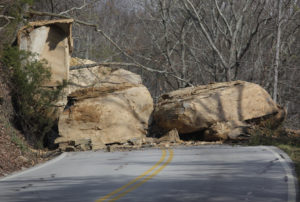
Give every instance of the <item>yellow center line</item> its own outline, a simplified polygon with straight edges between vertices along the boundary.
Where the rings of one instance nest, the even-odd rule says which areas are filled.
[[[155,176],[160,172],[172,161],[173,155],[173,150],[171,149],[169,149],[169,153],[170,153],[168,160],[158,169],[155,172],[148,176],[144,179],[130,188],[123,192],[118,195],[117,196],[110,200],[108,201],[115,201],[126,195],[128,193],[134,190],[139,187],[146,182]]]
[[[157,167],[157,166],[163,162],[166,156],[166,152],[163,148],[162,152],[162,156],[158,162],[148,170],[128,183],[117,189],[101,198],[96,201],[96,202],[100,202],[104,201],[114,195],[120,192],[125,189],[129,186],[133,184],[139,180],[144,177]]]

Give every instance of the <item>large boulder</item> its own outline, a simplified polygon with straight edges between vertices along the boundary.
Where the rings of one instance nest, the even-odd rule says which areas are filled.
[[[114,68],[102,66],[95,66],[95,67],[79,69],[69,71],[69,75],[68,86],[64,89],[57,102],[54,104],[55,108],[55,118],[58,118],[63,111],[68,101],[67,96],[79,89],[89,88],[99,86],[107,86],[117,84],[125,83],[142,84],[142,80],[140,76],[136,74],[126,70],[119,68]],[[71,58],[70,62],[70,66],[74,66],[91,64],[95,64],[96,62],[86,59],[75,58]]]
[[[140,84],[128,83],[121,83],[102,86],[100,84],[93,87],[81,89],[75,91],[69,95],[69,105],[60,116],[58,125],[60,137],[56,139],[56,143],[75,142],[84,139],[89,139],[91,142],[92,149],[100,149],[109,144],[122,144],[133,138],[144,138],[147,132],[148,127],[153,109],[153,100],[147,88]]]
[[[181,89],[160,96],[158,103],[154,112],[154,121],[159,127],[165,130],[170,130],[176,128],[180,134],[187,134],[199,131],[204,131],[209,129],[217,133],[217,139],[237,138],[239,133],[243,133],[243,128],[247,127],[247,123],[252,120],[260,120],[260,118],[272,118],[273,121],[282,121],[285,115],[284,110],[277,105],[263,88],[256,84],[242,81],[235,81],[231,82],[218,83]],[[211,134],[207,130],[205,134]]]

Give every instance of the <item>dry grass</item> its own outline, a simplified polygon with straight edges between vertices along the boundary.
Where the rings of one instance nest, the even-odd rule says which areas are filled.
[[[295,171],[297,175],[298,179],[298,182],[300,182],[300,147],[298,146],[293,146],[282,144],[276,146],[280,147],[279,148],[286,152],[294,163],[295,167]]]
[[[267,125],[263,125],[265,126],[258,126],[254,128],[250,131],[251,137],[248,143],[250,145],[271,145],[276,146],[288,154],[291,159],[294,163],[295,167],[295,171],[298,179],[298,182],[300,182],[300,131],[295,131],[287,129],[286,129],[282,126],[281,126],[276,129],[272,129]],[[300,194],[300,190],[298,190],[299,195]]]

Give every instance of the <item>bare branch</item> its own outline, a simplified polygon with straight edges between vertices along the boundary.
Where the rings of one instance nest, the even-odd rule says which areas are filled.
[[[31,10],[27,12],[28,14],[42,16],[49,16],[61,18],[67,19],[71,17],[67,16],[66,16],[58,14],[47,12],[42,12]]]
[[[216,26],[221,33],[224,37],[227,42],[228,40],[229,45],[231,42],[231,40],[230,40],[225,32],[225,30],[224,32],[219,22],[218,21],[215,11],[215,9],[212,10],[213,14],[213,19],[216,25]],[[232,35],[232,33],[230,33],[230,38]]]
[[[87,6],[88,5],[90,4],[87,4],[85,0],[84,0],[84,4],[82,6],[78,7],[74,7],[70,9],[59,13],[59,15],[63,15],[75,10],[80,10]]]
[[[98,25],[90,23],[85,22],[77,19],[74,19],[74,22],[79,24],[87,26],[92,27],[96,30],[95,31],[99,33],[107,40],[118,50],[125,56],[133,62],[134,63],[128,63],[127,62],[127,66],[133,66],[138,67],[150,72],[155,73],[159,73],[161,74],[170,76],[191,86],[193,86],[190,82],[179,77],[170,72],[164,71],[159,70],[151,68],[141,64],[134,59],[133,57],[126,53],[123,49],[119,47],[117,43],[112,40],[109,36],[100,29],[99,30]],[[57,14],[46,12],[42,12],[31,10],[27,12],[30,14],[44,16],[52,16],[62,18],[69,18],[68,16]],[[117,65],[116,62],[114,65]],[[118,65],[121,65],[120,62]],[[105,63],[101,64],[104,65]],[[126,64],[126,63],[122,63],[125,64]],[[109,64],[112,65],[114,64]],[[97,66],[99,65],[94,65]]]
[[[6,26],[10,24],[11,20],[15,19],[15,18],[11,16],[1,15],[0,14],[0,18],[3,18],[7,21],[6,24],[1,27],[0,26],[0,31],[6,27]]]
[[[85,64],[73,66],[70,67],[70,70],[76,70],[81,69],[94,67],[99,66],[132,66],[139,67],[134,63],[129,63],[113,62],[98,62],[100,63],[86,64]]]
[[[187,2],[192,9],[195,16],[196,16],[198,24],[199,24],[201,29],[208,41],[213,50],[215,51],[220,59],[222,64],[224,67],[228,67],[229,66],[225,60],[223,56],[219,50],[214,43],[211,37],[206,29],[202,23],[201,19],[197,11],[193,5],[190,1],[191,0],[185,0],[184,3],[184,4],[188,10],[190,10],[188,6],[185,2]]]
[[[231,37],[232,35],[232,30],[227,20],[224,15],[220,9],[218,5],[217,0],[215,0],[215,4],[219,15],[220,15],[222,19],[225,23],[228,30],[230,34]]]

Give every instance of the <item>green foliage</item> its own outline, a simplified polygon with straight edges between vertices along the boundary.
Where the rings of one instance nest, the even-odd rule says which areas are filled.
[[[22,139],[15,134],[17,133],[12,133],[11,140],[11,141],[17,145],[20,149],[22,153],[25,153],[29,151],[28,146],[24,143]]]
[[[32,5],[34,1],[35,0],[13,0],[8,2],[0,9],[2,14],[12,17],[10,20],[9,24],[3,28],[0,32],[0,39],[1,37],[0,46],[0,57],[2,54],[3,48],[6,46],[11,45],[14,41],[16,37],[17,31],[19,28],[25,24],[24,17],[24,15],[28,15],[25,12],[28,6],[26,5]]]
[[[21,51],[16,48],[10,48],[12,47],[4,49],[2,61],[7,69],[7,73],[9,77],[11,86],[13,103],[16,111],[16,121],[23,131],[27,140],[35,146],[39,148],[43,147],[43,140],[47,134],[56,123],[55,119],[51,117],[53,110],[53,106],[65,84],[61,85],[57,89],[42,87],[41,86],[46,82],[50,80],[51,76],[50,70],[45,61],[38,61],[34,59],[34,55],[24,51]]]

